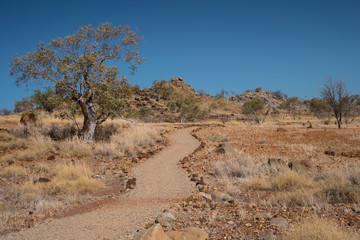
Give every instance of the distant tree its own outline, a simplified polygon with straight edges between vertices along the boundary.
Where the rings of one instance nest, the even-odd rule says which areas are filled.
[[[287,98],[279,107],[280,108],[286,110],[293,119],[297,118],[296,117],[299,113],[298,108],[299,104],[298,99],[297,97],[289,97],[291,98]]]
[[[327,102],[330,105],[337,122],[338,128],[340,129],[341,127],[345,112],[346,112],[349,106],[350,101],[350,97],[344,82],[340,80],[341,81],[336,81],[334,82],[330,77],[327,82],[324,85],[321,91],[322,96]]]
[[[27,112],[33,109],[34,106],[30,98],[28,97],[24,97],[22,100],[18,101],[15,102],[15,106],[14,111],[16,113]]]
[[[216,93],[215,98],[219,99],[224,98],[228,95],[228,91],[227,91],[223,88],[221,88],[220,92]]]
[[[166,100],[169,100],[173,94],[174,93],[174,89],[170,87],[168,81],[164,80],[158,81],[159,80],[155,80],[153,83],[153,85],[151,88],[157,95],[158,98],[162,98]]]
[[[346,110],[344,115],[345,121],[346,124],[351,123],[353,122],[355,118],[360,116],[360,95],[356,94],[357,95],[351,95],[349,98],[349,104]]]
[[[248,115],[252,115],[254,120],[257,124],[260,124],[260,120],[259,116],[264,110],[266,111],[265,112],[263,118],[261,122],[264,123],[265,120],[270,110],[269,108],[267,109],[265,110],[265,105],[265,101],[261,98],[258,96],[255,97],[255,98],[247,100],[245,102],[242,109],[243,114]]]
[[[133,74],[137,67],[143,60],[139,56],[138,50],[141,39],[137,32],[132,31],[129,26],[113,26],[109,23],[105,23],[96,28],[90,25],[82,27],[74,34],[63,38],[57,38],[46,44],[42,42],[39,43],[37,49],[33,52],[29,52],[21,57],[13,57],[10,59],[11,75],[15,77],[17,86],[30,83],[41,83],[52,84],[51,87],[61,97],[63,101],[76,103],[79,107],[84,118],[81,133],[82,138],[88,142],[93,141],[94,134],[97,127],[109,118],[117,116],[124,105],[124,101],[120,96],[123,86],[127,86],[127,82],[125,77],[119,75],[118,69],[115,65],[111,65],[115,60],[119,60],[129,64]]]
[[[2,108],[0,111],[0,115],[2,116],[6,116],[11,114],[11,111],[6,108]]]
[[[317,98],[315,97],[310,100],[310,105],[309,103],[310,110],[317,118],[321,119],[325,118],[329,118],[331,115],[331,107],[325,99]]]
[[[37,106],[41,108],[45,111],[49,113],[50,117],[51,117],[55,109],[61,105],[61,96],[56,93],[53,88],[49,87],[45,87],[45,91],[37,90],[34,93],[31,97],[33,103]]]
[[[173,98],[171,102],[167,103],[170,108],[171,109],[180,112],[180,119],[181,123],[183,123],[187,121],[193,121],[197,119],[202,119],[207,111],[202,110],[198,104],[199,103],[199,99],[192,95],[190,95],[176,94]]]
[[[284,94],[280,91],[282,90],[278,90],[274,92],[275,97],[279,100],[282,100],[284,98]]]
[[[199,90],[197,91],[199,95],[204,96],[209,96],[211,95],[204,90]]]

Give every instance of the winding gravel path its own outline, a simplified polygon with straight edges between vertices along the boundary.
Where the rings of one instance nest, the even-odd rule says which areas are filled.
[[[139,165],[134,171],[137,179],[137,184],[135,189],[114,204],[101,208],[91,212],[59,219],[52,219],[26,230],[2,236],[0,239],[24,239],[29,240],[52,239],[87,239],[85,240],[98,239],[106,240],[115,239],[131,239],[137,228],[149,220],[153,220],[162,210],[183,199],[195,192],[195,186],[189,179],[185,171],[177,165],[180,160],[193,152],[200,144],[190,133],[193,128],[184,128],[176,131],[167,136],[170,142],[168,147],[152,158]]]

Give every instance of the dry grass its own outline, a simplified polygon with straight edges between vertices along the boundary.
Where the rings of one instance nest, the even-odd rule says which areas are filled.
[[[80,193],[82,194],[94,192],[105,187],[103,183],[97,181],[91,178],[91,173],[90,169],[83,164],[73,165],[64,163],[57,166],[54,171],[55,175],[54,179],[51,182],[45,190],[47,192],[51,194],[73,194]]]
[[[15,178],[19,176],[25,176],[27,173],[26,169],[22,167],[18,166],[8,166],[10,167],[6,167],[0,170],[0,177],[6,178],[10,178],[15,177]]]
[[[280,238],[282,240],[325,240],[354,240],[359,239],[359,235],[353,231],[345,228],[345,227],[340,226],[332,220],[316,217],[312,219],[307,219],[300,224],[296,227],[285,232]]]
[[[310,177],[288,170],[283,173],[277,174],[274,176],[270,178],[270,185],[272,189],[277,190],[284,191],[288,191],[297,189],[302,188],[314,188],[315,184],[311,177]]]
[[[9,163],[15,161],[13,160],[26,161],[33,161],[36,159],[43,158],[51,149],[51,144],[35,144],[29,148],[22,151],[18,151],[4,156],[0,159],[0,162],[7,162]]]
[[[32,167],[32,171],[36,173],[50,173],[51,171],[51,169],[49,165],[45,163],[37,163]]]
[[[318,206],[327,203],[333,204],[342,203],[360,203],[360,164],[355,164],[357,165],[344,166],[335,170],[329,170],[321,173],[310,175],[301,174],[288,170],[287,171],[274,174],[267,178],[254,178],[247,184],[247,188],[253,190],[272,191],[276,191],[272,198],[269,199],[269,202],[274,205],[301,206]]]
[[[124,128],[121,132],[116,134],[112,136],[109,143],[102,143],[96,144],[95,149],[95,153],[103,155],[118,156],[125,156],[123,155],[131,156],[135,156],[145,148],[154,144],[156,141],[162,139],[157,129],[152,126],[146,125],[141,125],[133,124],[128,128]]]
[[[56,142],[54,143],[54,147],[58,152],[58,154],[62,157],[66,158],[79,157],[86,157],[91,155],[92,153],[92,148],[90,144],[84,142],[79,140],[78,138],[73,138],[75,139],[61,142]]]

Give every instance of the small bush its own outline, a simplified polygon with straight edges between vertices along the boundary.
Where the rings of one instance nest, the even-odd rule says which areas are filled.
[[[338,203],[355,203],[360,202],[360,193],[354,189],[350,182],[344,179],[333,177],[329,178],[327,178],[323,183],[322,189],[321,191],[322,193],[329,203],[335,204]]]
[[[315,217],[314,219],[308,219],[304,221],[296,227],[285,232],[280,238],[282,240],[330,240],[354,240],[359,239],[359,235],[352,231],[340,226],[332,220]]]
[[[63,124],[59,125],[57,124],[53,124],[47,129],[45,134],[49,136],[52,140],[57,141],[69,140],[76,136],[77,136],[77,130],[75,126],[73,125],[67,124]]]
[[[108,142],[114,134],[118,133],[119,129],[119,127],[117,124],[111,123],[109,124],[97,126],[94,137],[95,141],[104,141]]]

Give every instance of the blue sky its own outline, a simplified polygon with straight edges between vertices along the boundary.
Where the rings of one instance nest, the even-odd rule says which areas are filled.
[[[186,0],[148,1],[135,0],[131,1],[88,0],[84,1],[39,1],[0,0],[0,76],[1,102],[0,107],[13,108],[14,101],[33,94],[15,86],[14,81],[9,75],[9,58],[14,55],[22,55],[29,51],[33,51],[39,41],[47,42],[54,38],[73,34],[79,27],[89,24],[97,25],[103,22],[110,22],[114,25],[129,25],[139,30],[144,39],[141,49],[141,55],[147,59],[139,68],[135,76],[129,76],[130,83],[149,88],[154,80],[169,79],[173,77],[180,76],[196,90],[202,90],[214,94],[222,88],[239,93],[259,87],[270,90],[280,90],[288,95],[303,98],[318,96],[321,86],[330,75],[336,80],[340,79],[344,81],[351,93],[360,93],[360,1],[304,0],[269,1],[255,0],[241,1],[221,0],[191,1]],[[120,69],[121,73],[128,75],[128,69]]]

